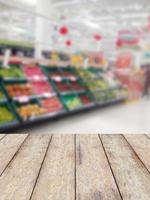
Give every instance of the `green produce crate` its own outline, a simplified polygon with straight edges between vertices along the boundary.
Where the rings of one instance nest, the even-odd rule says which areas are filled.
[[[77,71],[80,77],[84,79],[85,80],[92,80],[96,78],[97,78],[96,74],[92,72],[90,71],[92,70],[86,69],[77,69]]]
[[[7,79],[14,79],[21,78],[25,78],[25,76],[21,68],[15,67],[3,68],[5,67],[0,67],[0,78]]]
[[[90,81],[86,82],[87,87],[92,91],[97,90],[107,90],[109,87],[108,83],[106,81],[102,80],[92,80],[94,81]]]
[[[96,92],[97,91],[93,92],[93,96],[94,96],[96,102],[98,103],[102,103],[106,101],[106,93],[103,91],[98,91]]]
[[[5,92],[2,86],[2,83],[0,81],[1,86],[0,87],[0,102],[4,102],[7,101],[7,96],[6,98]]]
[[[70,110],[74,110],[82,107],[82,102],[81,104],[80,98],[75,95],[65,95],[61,97],[61,99],[64,105]]]
[[[12,125],[10,124],[15,124],[19,123],[17,116],[14,111],[12,107],[10,106],[8,102],[6,103],[0,103],[0,127],[6,126],[5,127]]]

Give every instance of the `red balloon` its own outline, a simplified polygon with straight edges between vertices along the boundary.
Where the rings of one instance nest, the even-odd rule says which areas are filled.
[[[100,41],[102,38],[103,37],[99,34],[95,34],[94,36],[95,40]]]
[[[61,35],[65,35],[68,34],[69,31],[68,28],[69,27],[63,26],[59,29],[59,31]]]
[[[116,44],[117,47],[122,47],[123,45],[123,41],[121,39],[117,39]]]
[[[72,41],[71,40],[67,40],[66,43],[67,46],[71,46],[72,45]]]

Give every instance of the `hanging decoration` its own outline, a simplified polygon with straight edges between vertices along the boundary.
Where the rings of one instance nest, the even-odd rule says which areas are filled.
[[[72,47],[72,41],[70,40],[66,40],[66,43],[65,41],[66,46],[70,47],[71,45]]]
[[[102,40],[102,36],[100,34],[96,33],[95,35],[94,33],[94,38],[97,42],[98,41]]]
[[[59,33],[62,35],[67,35],[69,32],[69,30],[67,26],[62,26],[61,28],[60,26]]]

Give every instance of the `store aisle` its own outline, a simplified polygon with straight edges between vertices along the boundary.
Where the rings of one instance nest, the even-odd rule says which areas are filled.
[[[78,133],[76,134],[85,133],[123,133],[150,133],[150,100],[143,99],[142,101],[117,105],[110,107],[105,108],[103,109],[99,109],[92,111],[72,116],[52,122],[49,123],[49,122],[30,127],[28,127],[19,130],[16,132],[21,133],[60,133],[58,134],[65,133]]]

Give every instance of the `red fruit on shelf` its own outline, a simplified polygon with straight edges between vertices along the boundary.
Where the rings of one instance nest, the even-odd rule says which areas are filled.
[[[53,93],[52,85],[51,87],[49,83],[50,82],[44,81],[32,81],[32,83],[31,83],[34,94],[38,95],[42,95],[46,93]]]
[[[28,79],[29,78],[38,77],[42,78],[45,77],[44,73],[43,73],[41,68],[37,66],[27,65],[23,67],[24,72]]]
[[[59,82],[61,83],[56,83],[56,85],[59,91],[63,92],[71,90],[70,89],[70,88],[68,84],[66,83]]]
[[[50,112],[56,112],[62,110],[62,105],[57,97],[53,97],[49,98],[42,100],[41,104],[42,106],[42,108],[47,109],[45,110],[49,113]]]
[[[86,95],[81,95],[80,97],[81,101],[83,104],[87,104],[91,103],[91,102],[90,98]]]

